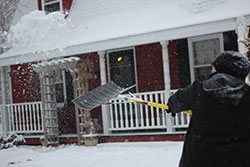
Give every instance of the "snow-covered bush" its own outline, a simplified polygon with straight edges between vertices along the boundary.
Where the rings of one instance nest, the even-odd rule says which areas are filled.
[[[0,133],[0,149],[4,149],[19,145],[26,143],[26,142],[22,135],[18,135],[15,133],[11,132],[5,137],[3,137]]]

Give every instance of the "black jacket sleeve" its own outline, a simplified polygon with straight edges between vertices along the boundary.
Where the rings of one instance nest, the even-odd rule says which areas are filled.
[[[193,99],[193,95],[197,86],[198,83],[200,82],[196,81],[195,82],[187,87],[188,88],[178,90],[175,94],[170,97],[168,101],[169,111],[167,112],[176,113],[187,110],[191,110],[192,103]]]

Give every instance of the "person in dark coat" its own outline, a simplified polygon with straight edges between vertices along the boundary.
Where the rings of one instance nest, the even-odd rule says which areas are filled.
[[[170,97],[168,103],[170,112],[174,114],[187,110],[192,110],[192,115],[185,139],[179,167],[250,167],[250,88],[244,81],[250,70],[250,63],[244,56],[237,52],[229,51],[225,51],[216,58],[212,64],[213,68],[210,78],[202,82],[195,81],[185,89],[177,91],[174,95]]]

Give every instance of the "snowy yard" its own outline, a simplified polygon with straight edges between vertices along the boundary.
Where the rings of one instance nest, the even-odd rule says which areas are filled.
[[[182,149],[183,142],[136,142],[132,143],[117,143],[99,144],[95,147],[90,147],[70,145],[63,145],[57,148],[49,148],[38,146],[20,146],[8,149],[0,150],[0,167],[69,167],[136,167],[177,167],[181,153]]]

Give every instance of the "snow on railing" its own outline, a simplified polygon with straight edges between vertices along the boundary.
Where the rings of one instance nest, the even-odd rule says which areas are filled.
[[[31,102],[27,103],[6,104],[6,108],[9,118],[9,131],[19,133],[43,133],[43,129],[42,104],[41,102]]]
[[[115,99],[110,102],[115,104],[109,104],[110,110],[110,121],[111,119],[110,127],[110,131],[114,131],[135,130],[160,129],[167,129],[168,127],[173,128],[187,128],[190,120],[190,115],[182,113],[178,113],[175,117],[170,119],[170,124],[167,120],[167,116],[169,116],[164,109],[138,104],[130,103],[122,103],[122,99]],[[166,94],[166,91],[154,91],[156,92],[151,92],[135,93],[134,95],[138,98],[142,99],[145,101],[149,101],[159,103],[166,104],[166,100],[169,96],[169,93]],[[170,94],[174,94],[172,90]]]

